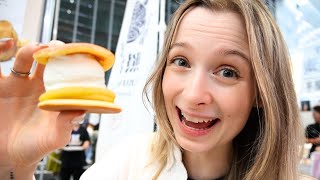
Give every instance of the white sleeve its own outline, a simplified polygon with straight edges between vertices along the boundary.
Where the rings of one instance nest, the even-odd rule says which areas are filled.
[[[141,176],[142,171],[148,161],[149,153],[148,148],[152,138],[152,134],[140,134],[140,135],[129,137],[120,143],[114,146],[104,154],[102,159],[99,160],[88,169],[84,173],[79,180],[122,180],[135,179]]]
[[[104,155],[102,159],[95,163],[88,169],[84,172],[80,179],[81,180],[126,180],[128,176],[128,167],[130,159],[130,157],[128,154],[129,144],[125,143],[122,143],[117,145],[107,152]]]

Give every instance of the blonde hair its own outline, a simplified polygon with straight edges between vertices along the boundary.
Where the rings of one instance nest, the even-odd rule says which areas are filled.
[[[181,5],[175,13],[169,25],[165,35],[163,50],[159,57],[154,72],[148,80],[144,90],[147,96],[147,89],[152,88],[152,102],[156,116],[156,120],[158,127],[152,148],[152,155],[151,160],[160,164],[158,171],[153,178],[157,179],[167,162],[167,159],[175,145],[179,147],[175,139],[172,127],[166,113],[162,88],[162,79],[166,65],[166,59],[171,44],[180,22],[186,12],[194,7],[199,6],[204,7],[213,11],[232,11],[241,15],[244,21],[250,49],[251,64],[256,83],[257,95],[257,108],[253,107],[251,114],[244,128],[234,140],[234,152],[233,161],[229,173],[224,179],[233,180],[245,179],[250,180],[279,179],[291,180],[298,179],[298,175],[299,147],[302,143],[303,135],[292,77],[290,66],[290,58],[286,45],[279,29],[272,16],[263,3],[257,0],[188,0]]]

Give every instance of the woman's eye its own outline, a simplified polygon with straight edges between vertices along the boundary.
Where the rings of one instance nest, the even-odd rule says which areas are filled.
[[[232,69],[226,68],[223,69],[218,72],[218,74],[225,78],[238,78],[239,76],[238,72]]]
[[[186,67],[190,67],[188,63],[185,59],[181,58],[175,58],[173,61],[174,64],[178,66]]]

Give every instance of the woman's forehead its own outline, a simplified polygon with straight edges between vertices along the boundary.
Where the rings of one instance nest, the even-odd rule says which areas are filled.
[[[193,42],[205,43],[206,42],[214,44],[214,43],[223,42],[233,48],[241,50],[248,58],[250,54],[249,49],[248,40],[244,22],[241,16],[237,13],[230,11],[212,11],[206,8],[202,7],[195,7],[185,14],[182,18],[176,30],[175,36],[173,40],[172,44],[179,43],[195,43]]]
[[[207,8],[201,7],[195,7],[189,11],[182,17],[178,26],[177,27],[177,31],[179,31],[189,29],[198,29],[203,30],[206,32],[210,33],[210,30],[214,31],[217,30],[223,30],[231,33],[238,36],[241,40],[247,41],[247,35],[244,21],[241,15],[235,12],[231,11],[213,11]]]

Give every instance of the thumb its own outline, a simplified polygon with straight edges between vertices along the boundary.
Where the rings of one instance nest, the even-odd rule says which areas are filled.
[[[86,112],[82,111],[63,111],[61,112],[60,112],[57,118],[56,127],[59,131],[59,132],[56,136],[56,142],[55,147],[58,148],[64,147],[65,145],[69,143],[71,136],[72,129],[74,125],[72,121],[78,117],[83,115]]]

